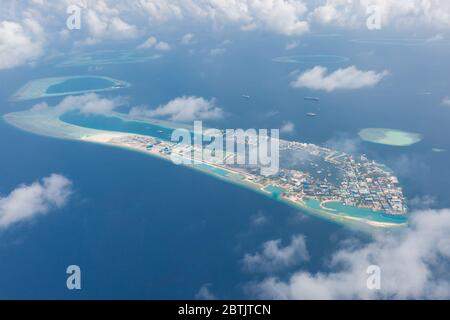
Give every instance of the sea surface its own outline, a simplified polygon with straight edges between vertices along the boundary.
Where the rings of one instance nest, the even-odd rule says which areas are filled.
[[[263,279],[264,275],[244,271],[242,260],[245,254],[260,251],[262,242],[280,238],[286,246],[293,235],[304,233],[311,260],[276,274],[284,279],[293,271],[301,269],[313,272],[326,270],[326,261],[341,244],[341,240],[351,237],[367,241],[367,234],[304,213],[255,192],[159,159],[117,148],[37,136],[16,129],[0,121],[0,193],[2,197],[21,184],[28,184],[52,173],[64,174],[74,182],[74,194],[66,207],[39,217],[31,222],[0,230],[0,298],[113,298],[136,299],[193,298],[203,285],[209,284],[208,288],[218,298],[247,298],[246,283]],[[230,128],[278,128],[287,120],[295,124],[295,133],[282,135],[283,139],[315,143],[353,152],[364,153],[395,171],[409,200],[434,199],[428,206],[443,208],[450,206],[450,152],[432,152],[432,148],[450,149],[449,109],[440,103],[449,93],[449,46],[422,45],[414,47],[376,41],[369,43],[349,42],[359,35],[306,36],[296,50],[284,51],[284,40],[257,33],[239,33],[222,56],[208,56],[209,49],[225,39],[199,39],[195,53],[179,49],[164,54],[161,58],[141,63],[103,65],[97,70],[91,66],[55,67],[61,60],[35,66],[1,71],[2,85],[0,89],[1,114],[27,109],[42,101],[54,106],[61,98],[12,103],[7,99],[29,79],[90,73],[130,82],[132,87],[102,94],[107,97],[126,96],[128,103],[121,111],[126,112],[131,106],[144,105],[154,108],[180,96],[193,95],[215,100],[228,114],[222,121],[205,123],[208,127]],[[352,91],[319,92],[293,88],[289,85],[297,73],[319,64],[334,69],[355,65],[358,69],[389,70],[391,74],[377,87]],[[420,143],[407,147],[383,146],[360,141],[357,132],[366,127],[390,128],[420,133],[425,137]],[[66,266],[78,264],[82,271],[82,290],[75,292],[66,289]],[[347,59],[304,59],[297,63],[275,62],[273,58],[294,55],[341,56]],[[303,100],[305,96],[320,97],[320,102]],[[307,112],[317,113],[317,117],[306,117]],[[251,99],[242,99],[243,94],[250,95]]]

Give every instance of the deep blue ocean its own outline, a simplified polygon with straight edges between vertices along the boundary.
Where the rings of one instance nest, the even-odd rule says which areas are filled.
[[[62,209],[37,218],[30,223],[22,224],[0,231],[0,299],[21,298],[88,298],[163,299],[193,298],[203,285],[210,284],[209,289],[218,298],[247,298],[244,285],[263,276],[243,272],[241,260],[246,253],[255,253],[263,242],[281,238],[286,245],[293,234],[305,234],[311,261],[295,267],[279,277],[284,278],[292,271],[300,268],[310,271],[326,270],[326,261],[339,245],[339,240],[351,237],[366,238],[363,233],[305,214],[264,196],[195,171],[144,155],[114,148],[37,136],[16,129],[0,121],[0,195],[5,195],[22,183],[28,184],[52,173],[61,173],[73,181],[75,192],[68,205]],[[390,45],[349,42],[358,36],[308,36],[300,39],[300,46],[294,50],[284,51],[285,40],[256,32],[235,34],[223,55],[210,57],[206,48],[216,45],[224,39],[204,39],[197,44],[195,54],[181,48],[169,52],[159,59],[144,63],[103,65],[101,70],[92,71],[87,66],[66,68],[54,67],[52,63],[0,72],[0,90],[1,114],[29,108],[42,100],[13,103],[7,99],[31,78],[88,74],[106,76],[132,83],[130,88],[101,94],[108,97],[128,96],[128,107],[144,104],[154,108],[180,96],[193,95],[216,99],[228,116],[223,120],[206,124],[211,127],[230,128],[277,128],[285,121],[293,121],[296,132],[282,138],[335,146],[350,146],[392,168],[399,177],[408,198],[435,197],[434,208],[450,207],[449,169],[450,152],[434,153],[431,148],[450,149],[449,108],[441,105],[442,98],[450,94],[448,79],[450,45]],[[288,85],[294,79],[292,72],[308,69],[318,64],[334,69],[354,65],[363,70],[388,70],[392,73],[375,88],[327,93],[296,89]],[[412,147],[389,147],[358,141],[357,132],[364,127],[385,127],[421,133],[425,139]],[[341,62],[287,63],[273,62],[274,57],[316,54],[341,56],[349,59]],[[66,287],[66,266],[78,264],[82,272],[82,291],[69,291]],[[252,225],[252,217],[266,215],[268,223],[260,226]],[[320,102],[304,101],[305,96],[320,96]],[[51,98],[44,100],[52,106],[64,98]],[[318,113],[317,118],[306,117],[307,112]],[[242,94],[249,94],[251,99],[243,99]]]

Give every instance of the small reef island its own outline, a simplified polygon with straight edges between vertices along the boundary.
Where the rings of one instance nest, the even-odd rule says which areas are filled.
[[[335,55],[317,54],[311,55],[298,55],[284,56],[276,57],[272,59],[273,62],[282,63],[287,63],[300,64],[304,63],[325,64],[332,64],[345,62],[350,59],[347,57]]]
[[[96,92],[108,91],[126,88],[130,86],[130,84],[124,81],[113,79],[108,77],[87,75],[77,76],[55,77],[36,79],[31,81],[26,84],[15,93],[11,99],[13,101],[22,101],[50,97]]]
[[[141,52],[138,50],[97,50],[99,51],[87,52],[78,52],[58,62],[57,67],[63,68],[89,66],[99,66],[115,64],[121,64],[142,63],[161,58],[161,54],[148,54],[145,50]]]
[[[368,225],[376,227],[399,227],[407,224],[407,209],[406,202],[397,178],[388,168],[374,161],[367,159],[364,155],[354,156],[317,145],[292,141],[279,140],[280,150],[280,169],[276,175],[264,176],[255,166],[231,164],[218,164],[203,160],[187,166],[221,179],[246,187],[311,214],[339,223],[347,223]],[[186,126],[171,122],[137,117],[115,112],[105,115],[87,115],[73,111],[64,113],[56,108],[47,108],[17,112],[6,114],[3,118],[10,124],[18,128],[33,133],[53,137],[101,144],[129,149],[171,161],[171,153],[183,153],[195,154],[195,148],[204,148],[204,146],[186,145],[181,146],[171,140],[172,131],[177,128],[193,129]],[[235,153],[225,153],[224,158],[235,157]]]
[[[410,146],[419,142],[423,139],[422,135],[418,133],[404,131],[391,129],[381,128],[366,128],[359,131],[359,135],[362,140],[373,143],[394,146]]]

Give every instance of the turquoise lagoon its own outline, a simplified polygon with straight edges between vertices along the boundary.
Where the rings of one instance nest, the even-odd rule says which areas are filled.
[[[171,133],[175,129],[145,121],[129,120],[124,119],[118,116],[92,115],[84,115],[77,112],[69,112],[60,116],[61,121],[82,127],[111,131],[125,132],[143,135],[151,136],[164,141],[171,141]],[[330,202],[321,207],[319,201],[315,200],[308,200],[305,205],[311,209],[338,216],[365,219],[382,223],[403,224],[407,222],[407,217],[403,216],[394,216],[379,212],[372,211],[371,209],[348,206],[338,202]],[[202,164],[198,164],[198,169],[222,178],[231,178],[235,183],[242,179],[238,175],[216,167],[201,163]],[[273,185],[269,185],[262,189],[275,199],[280,199],[282,195],[286,190],[278,186]]]
[[[60,120],[67,123],[86,128],[121,132],[125,132],[150,136],[166,141],[171,141],[171,137],[173,129],[142,121],[126,121],[118,117],[113,116],[95,115],[84,115],[77,112],[69,112],[60,116]]]
[[[264,190],[270,193],[271,193],[273,198],[279,198],[282,194],[286,192],[287,191],[283,188],[277,186],[271,185],[270,185],[266,187],[265,186]]]
[[[93,129],[97,129],[109,131],[124,132],[149,136],[165,141],[172,141],[171,136],[174,129],[163,126],[146,121],[128,120],[123,119],[118,116],[92,115],[84,115],[77,112],[69,112],[60,116],[60,120],[67,123],[78,126]],[[233,180],[242,180],[243,177],[235,173],[230,172],[226,170],[215,167],[202,163],[197,163],[196,167],[207,171],[221,177],[233,178]]]
[[[49,86],[46,91],[47,94],[59,94],[69,92],[86,90],[87,88],[90,90],[103,90],[110,87],[114,86],[114,82],[108,79],[99,77],[81,77],[79,78],[71,78],[59,83]]]
[[[30,81],[16,92],[11,99],[13,101],[21,101],[41,98],[61,96],[97,92],[110,91],[130,87],[130,84],[124,81],[102,76],[83,75],[83,76],[54,77],[37,79]]]

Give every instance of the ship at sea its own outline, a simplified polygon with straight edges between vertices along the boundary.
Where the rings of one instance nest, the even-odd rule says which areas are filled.
[[[304,100],[307,101],[314,101],[316,102],[320,101],[320,98],[316,97],[304,97]]]

